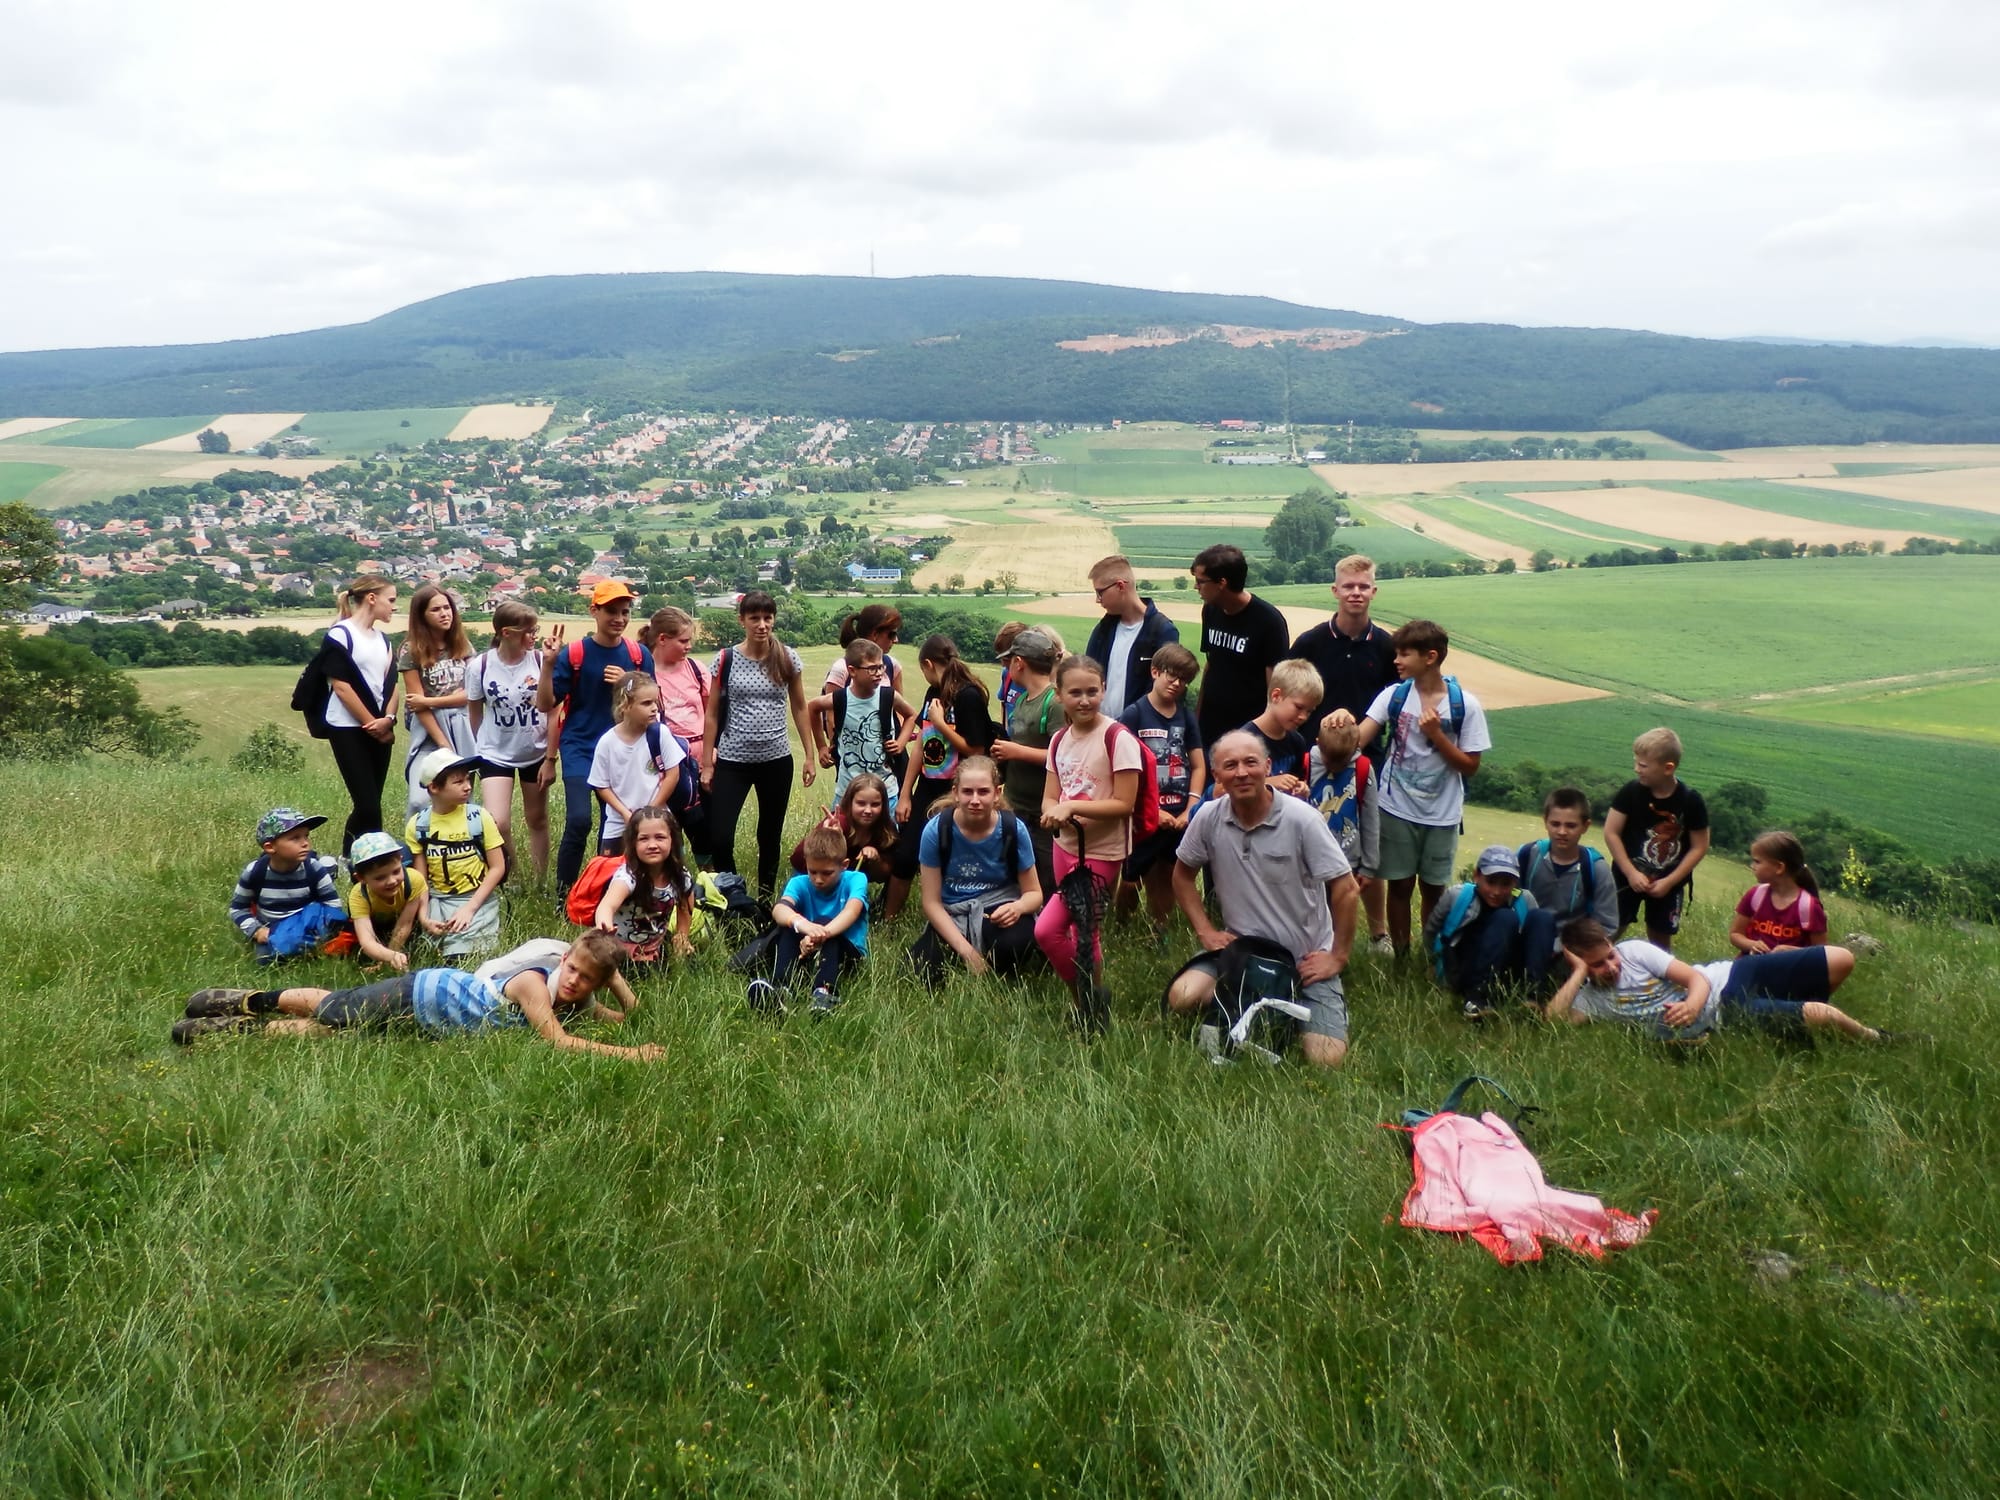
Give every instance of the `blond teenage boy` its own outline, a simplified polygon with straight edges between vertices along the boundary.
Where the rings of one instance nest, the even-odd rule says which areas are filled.
[[[1122,555],[1110,555],[1093,564],[1089,576],[1097,604],[1105,613],[1091,632],[1083,653],[1104,665],[1106,674],[1102,713],[1115,719],[1144,695],[1150,683],[1152,661],[1160,646],[1179,641],[1177,626],[1157,609],[1152,599],[1140,596],[1130,560]]]
[[[1680,738],[1663,726],[1638,735],[1633,744],[1634,778],[1615,795],[1604,822],[1605,840],[1614,865],[1619,904],[1617,933],[1622,934],[1643,912],[1648,942],[1671,951],[1695,868],[1710,850],[1710,820],[1703,797],[1676,776],[1683,752]]]
[[[1322,696],[1322,685],[1316,669],[1303,660],[1287,659],[1273,668],[1265,710],[1242,727],[1263,739],[1270,767],[1269,784],[1273,793],[1304,798],[1309,790],[1308,759],[1312,744],[1300,730],[1309,722]]]

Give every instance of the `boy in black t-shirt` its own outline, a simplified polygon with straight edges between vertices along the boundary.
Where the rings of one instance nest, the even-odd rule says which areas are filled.
[[[1136,844],[1127,860],[1117,898],[1117,910],[1125,916],[1137,910],[1140,883],[1147,891],[1149,915],[1156,924],[1163,923],[1173,910],[1172,871],[1174,856],[1191,815],[1201,802],[1207,786],[1206,754],[1193,713],[1184,696],[1200,670],[1194,653],[1174,642],[1160,646],[1151,660],[1152,686],[1150,693],[1127,707],[1119,721],[1153,752],[1157,768],[1159,799],[1159,829]]]
[[[1676,778],[1683,747],[1675,732],[1657,727],[1637,737],[1633,744],[1634,778],[1616,794],[1604,822],[1605,841],[1612,858],[1618,897],[1620,934],[1644,911],[1648,942],[1670,952],[1695,866],[1706,856],[1710,845],[1709,816],[1702,796]]]
[[[1189,566],[1195,588],[1202,601],[1201,646],[1206,666],[1196,712],[1205,745],[1240,726],[1264,709],[1271,671],[1290,652],[1290,629],[1281,611],[1247,591],[1247,562],[1239,547],[1219,543],[1203,550]]]
[[[1311,746],[1301,731],[1322,699],[1322,683],[1316,668],[1302,659],[1283,660],[1273,669],[1267,702],[1262,713],[1241,727],[1262,739],[1270,762],[1269,785],[1275,793],[1305,798],[1308,792],[1308,762]]]

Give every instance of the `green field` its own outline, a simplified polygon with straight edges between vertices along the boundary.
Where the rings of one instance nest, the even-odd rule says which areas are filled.
[[[11,1273],[0,1306],[0,1492],[24,1495],[1203,1495],[1981,1494],[2000,1459],[1995,1270],[2000,1204],[1976,1164],[1997,1154],[1990,943],[1829,900],[1836,929],[1865,924],[1889,942],[1841,997],[1867,1019],[1935,1031],[1936,1047],[1791,1049],[1729,1033],[1680,1067],[1630,1034],[1512,1023],[1469,1033],[1411,967],[1359,958],[1347,973],[1356,1051],[1342,1073],[1209,1067],[1157,1015],[1157,991],[1191,941],[1112,937],[1113,1032],[1088,1048],[1068,1034],[1054,982],[917,991],[899,966],[916,919],[881,926],[831,1022],[753,1020],[718,951],[641,986],[633,1023],[582,1031],[666,1048],[654,1068],[556,1052],[517,1032],[463,1040],[222,1041],[177,1054],[165,1029],[192,987],[261,981],[221,914],[257,814],[275,802],[344,807],[323,746],[299,777],[246,777],[213,765],[0,765],[0,896],[10,955],[0,986],[0,1237]],[[1552,1179],[1662,1216],[1646,1244],[1600,1264],[1551,1247],[1544,1265],[1502,1269],[1474,1244],[1397,1226],[1411,1171],[1388,1122],[1476,1069],[1546,1110],[1528,1132]],[[47,851],[73,843],[82,808],[133,808],[113,860],[76,860],[51,882]],[[1717,868],[1683,938],[1688,953],[1715,954],[1740,871]],[[224,669],[174,686],[183,703],[241,705],[285,684]],[[546,894],[510,882],[509,942],[554,931]],[[1524,838],[1531,821],[1472,810],[1465,843]],[[353,970],[317,961],[290,979],[345,982]],[[794,793],[790,834],[822,799]],[[78,911],[106,916],[75,941]]]
[[[1990,604],[2000,586],[2000,557],[1871,557],[1566,570],[1505,578],[1393,580],[1383,583],[1375,613],[1394,623],[1417,615],[1438,620],[1466,647],[1534,671],[1642,698],[1657,695],[1706,703],[1748,700],[1754,694],[1862,681],[1901,673],[1983,667],[2000,659],[2000,614]],[[1280,603],[1322,604],[1322,586],[1270,589]]]
[[[1327,488],[1310,469],[1297,466],[1236,467],[1196,460],[1176,463],[1163,461],[1063,463],[1037,466],[1031,471],[1031,480],[1068,493],[1105,498],[1167,496],[1198,499],[1243,496],[1283,496],[1307,490],[1321,491]]]
[[[1118,547],[1137,567],[1186,571],[1193,557],[1207,546],[1223,542],[1234,543],[1252,560],[1268,558],[1269,554],[1264,544],[1264,528],[1261,520],[1253,520],[1238,528],[1212,526],[1118,525],[1114,529]]]
[[[1581,536],[1570,536],[1570,551],[1552,547],[1560,555],[1586,554],[1602,547],[1648,549],[1676,545],[1673,539],[1620,527],[1583,521],[1562,511],[1536,503],[1531,496],[1537,492],[1599,488],[1593,483],[1554,484],[1540,483],[1528,488],[1517,484],[1476,483],[1465,487],[1465,492],[1499,506],[1532,525],[1563,536],[1565,530],[1587,533],[1599,546]]]
[[[40,463],[0,462],[0,503],[18,502],[26,499],[35,489],[64,472],[60,466]]]
[[[1632,738],[1659,723],[1675,729],[1687,748],[1683,776],[1699,790],[1737,779],[1761,785],[1770,795],[1770,819],[1774,827],[1825,807],[1899,837],[1939,862],[1953,854],[1986,854],[2000,845],[2000,804],[1985,796],[1967,796],[1969,788],[1994,786],[2000,775],[2000,735],[1980,744],[1934,740],[1916,741],[1892,732],[1618,699],[1499,711],[1492,716],[1494,766],[1529,760],[1549,768],[1586,765],[1615,769],[1630,764]]]
[[[1759,709],[1758,713],[1777,718],[1887,730],[2000,745],[2000,682],[1990,680],[1886,691],[1849,698],[1807,698]]]
[[[1533,550],[1546,549],[1561,558],[1579,557],[1618,544],[1610,539],[1595,535],[1586,537],[1539,524],[1510,509],[1504,514],[1467,499],[1426,495],[1408,498],[1404,503],[1423,516],[1430,517],[1516,547]]]
[[[122,419],[78,419],[53,428],[45,428],[0,440],[0,444],[31,445],[41,446],[62,439],[74,440],[93,433],[122,425]]]
[[[299,423],[300,435],[316,439],[322,452],[331,454],[371,456],[392,442],[411,447],[448,435],[470,408],[465,406],[446,408],[419,408],[366,411],[311,412]]]
[[[74,425],[88,430],[76,431],[71,427],[51,429],[32,436],[35,442],[49,446],[135,449],[150,443],[168,440],[199,430],[213,422],[214,416],[151,418]]]

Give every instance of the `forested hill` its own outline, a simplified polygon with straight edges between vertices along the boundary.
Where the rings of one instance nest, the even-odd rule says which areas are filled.
[[[0,354],[0,415],[137,416],[436,405],[568,395],[596,404],[719,406],[896,418],[1209,419],[1225,417],[1531,429],[1650,428],[1704,447],[1869,440],[2000,441],[2000,351],[1747,343],[1611,330],[1427,324],[1260,298],[1162,292],[1080,283],[968,277],[890,279],[677,273],[534,278],[462,290],[344,327],[221,344]],[[1102,352],[1059,345],[1104,334],[1195,335],[1170,344]],[[1351,330],[1367,339],[1265,340],[1238,330]]]

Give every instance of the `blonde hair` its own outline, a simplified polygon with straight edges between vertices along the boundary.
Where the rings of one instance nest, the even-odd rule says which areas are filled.
[[[1360,744],[1360,726],[1352,721],[1340,722],[1330,716],[1320,722],[1317,738],[1321,749],[1329,756],[1351,756],[1358,751]]]
[[[1362,572],[1372,575],[1376,570],[1376,563],[1372,558],[1360,553],[1352,553],[1343,557],[1335,564],[1335,580]]]
[[[1648,760],[1678,766],[1681,761],[1683,751],[1682,742],[1675,732],[1665,727],[1656,727],[1637,736],[1633,742],[1632,750],[1635,756]]]
[[[652,676],[643,672],[633,670],[626,673],[613,688],[614,712],[620,716],[633,700],[643,691],[650,688],[657,692],[657,682]]]
[[[1131,582],[1134,578],[1132,565],[1127,555],[1113,554],[1100,559],[1090,567],[1087,577],[1094,584],[1100,584],[1112,580]]]
[[[1272,670],[1270,681],[1270,695],[1310,702],[1310,706],[1316,707],[1324,697],[1324,683],[1317,670],[1310,662],[1297,658],[1291,658],[1279,662]]]
[[[392,589],[396,586],[394,580],[381,575],[358,575],[349,581],[340,594],[338,602],[338,619],[347,620],[356,610],[362,601],[385,588]]]
[[[660,639],[678,636],[682,631],[698,623],[693,615],[675,606],[667,606],[655,612],[639,632],[640,644],[651,650]]]

